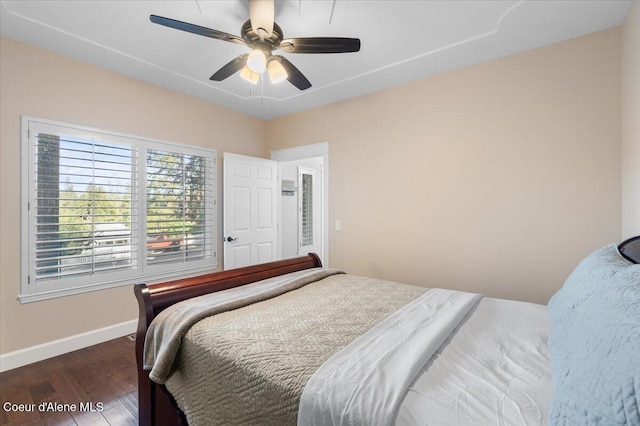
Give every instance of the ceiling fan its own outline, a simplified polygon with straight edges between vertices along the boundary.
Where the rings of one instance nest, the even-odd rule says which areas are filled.
[[[288,60],[281,55],[274,55],[272,51],[279,50],[289,53],[304,53],[309,54],[358,52],[360,48],[360,40],[355,38],[331,37],[309,37],[284,39],[283,32],[279,25],[274,22],[274,0],[249,0],[250,19],[241,26],[241,37],[216,30],[156,15],[150,15],[151,22],[172,28],[220,40],[248,46],[253,51],[238,56],[226,64],[209,78],[214,81],[221,81],[241,70],[241,77],[255,84],[263,71],[268,70],[272,83],[280,82],[286,79],[300,90],[308,89],[311,85],[307,78]]]

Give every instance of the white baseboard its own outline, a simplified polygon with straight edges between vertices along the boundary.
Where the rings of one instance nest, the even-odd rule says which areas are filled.
[[[80,349],[120,337],[135,333],[137,328],[137,320],[129,321],[98,329],[57,340],[0,355],[0,372],[6,371]]]

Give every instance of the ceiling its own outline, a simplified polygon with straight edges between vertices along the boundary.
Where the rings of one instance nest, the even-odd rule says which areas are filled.
[[[291,61],[313,83],[311,88],[301,92],[287,82],[273,85],[267,77],[256,85],[251,85],[236,74],[221,82],[210,81],[208,77],[233,58],[248,51],[248,47],[183,32],[151,23],[148,15],[155,14],[238,35],[249,14],[248,0],[114,1],[28,1],[0,0],[0,31],[2,35],[135,78],[263,119],[269,119],[331,103],[522,51],[622,25],[631,5],[631,0],[476,1],[276,0],[275,20],[282,27],[285,38],[326,36],[361,38],[361,52],[338,54],[294,54],[278,52]]]

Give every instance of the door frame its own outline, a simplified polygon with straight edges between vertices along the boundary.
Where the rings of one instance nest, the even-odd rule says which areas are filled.
[[[321,217],[322,229],[321,235],[322,241],[322,253],[319,253],[324,267],[329,267],[329,142],[321,142],[290,148],[275,150],[270,152],[271,160],[279,162],[291,161],[319,157],[323,157],[322,172],[322,189],[321,200],[322,206],[321,210],[322,218]],[[280,197],[278,197],[278,229],[279,247],[278,247],[280,258],[282,257],[282,230]],[[279,175],[281,174],[279,165]]]

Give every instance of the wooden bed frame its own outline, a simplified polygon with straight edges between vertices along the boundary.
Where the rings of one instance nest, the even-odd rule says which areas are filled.
[[[140,426],[163,425],[187,425],[186,419],[167,390],[149,379],[149,372],[142,369],[144,343],[147,329],[152,320],[163,310],[177,302],[198,296],[248,284],[265,279],[293,272],[323,266],[317,254],[311,253],[306,256],[209,274],[151,285],[141,284],[135,285],[134,290],[139,306],[139,321],[136,339],[136,356],[138,367],[139,405],[139,422]],[[630,261],[636,263],[640,260],[640,235],[622,242],[618,247],[621,254]]]
[[[323,266],[317,254],[311,253],[306,256],[224,271],[211,273],[190,278],[165,282],[152,285],[138,284],[134,285],[134,291],[139,307],[139,320],[136,338],[136,359],[138,367],[138,390],[139,424],[143,426],[160,425],[187,425],[186,418],[166,389],[150,380],[148,371],[143,370],[143,359],[144,343],[147,329],[152,320],[163,310],[176,303],[190,298],[248,284],[265,279],[293,272]]]

